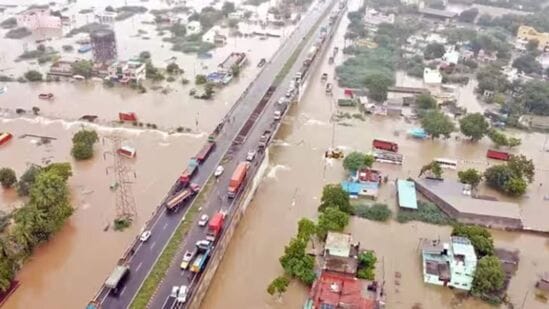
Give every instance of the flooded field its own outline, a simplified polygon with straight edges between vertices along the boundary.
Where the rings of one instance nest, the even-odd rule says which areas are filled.
[[[334,69],[325,58],[310,82],[309,89],[300,103],[293,107],[271,149],[270,170],[259,188],[226,253],[208,293],[203,307],[207,309],[221,308],[300,308],[307,297],[307,289],[297,283],[292,284],[280,302],[266,293],[266,287],[272,279],[283,272],[278,260],[290,238],[295,235],[298,220],[303,217],[316,217],[322,187],[326,184],[339,182],[345,177],[341,161],[323,159],[324,151],[333,144],[349,152],[353,150],[369,151],[373,137],[397,142],[404,157],[404,166],[396,166],[376,163],[375,167],[393,179],[417,175],[421,166],[429,162],[435,157],[453,158],[459,161],[458,169],[472,167],[483,169],[490,166],[485,157],[486,151],[491,145],[488,138],[474,144],[461,138],[457,139],[419,141],[408,138],[405,131],[418,125],[395,118],[368,116],[364,122],[351,117],[336,124],[329,121],[336,110],[353,114],[357,110],[336,108],[334,98],[325,96],[319,73],[327,72],[332,80]],[[387,308],[410,308],[418,303],[423,308],[492,308],[474,299],[460,300],[449,290],[423,284],[418,244],[421,238],[448,238],[452,228],[416,223],[400,224],[395,221],[385,224],[355,218],[348,229],[363,247],[375,250],[378,257],[377,278],[386,281],[387,297]],[[493,231],[496,247],[520,250],[519,270],[513,278],[508,292],[513,303],[520,308],[543,308],[547,306],[535,300],[533,287],[538,275],[549,268],[549,244],[545,238],[524,234]],[[536,166],[536,178],[525,197],[518,200],[526,226],[549,229],[546,218],[549,214],[548,202],[543,199],[547,192],[546,186],[549,167],[548,154],[544,152],[545,134],[512,132],[523,139],[523,144],[515,152],[524,154],[533,159]],[[378,201],[388,204],[396,212],[394,185],[390,182],[382,187]],[[483,110],[478,103],[465,99],[469,111]],[[460,91],[473,97],[474,84]],[[343,20],[337,37],[342,37],[347,22]],[[446,178],[457,178],[456,172],[445,171]],[[400,272],[402,276],[397,286],[395,272]],[[336,39],[331,48],[343,44]],[[481,188],[487,193],[498,195],[485,188]],[[398,81],[409,80],[401,76]],[[398,86],[414,86],[408,84]]]

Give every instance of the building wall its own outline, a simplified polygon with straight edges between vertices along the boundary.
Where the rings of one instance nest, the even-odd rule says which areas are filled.
[[[542,50],[546,50],[549,49],[549,33],[544,33],[538,32],[535,28],[527,26],[521,25],[523,26],[520,26],[517,32],[517,38],[525,41],[536,40],[539,42],[538,49]]]
[[[50,11],[46,9],[42,10],[34,10],[26,11],[21,13],[16,16],[17,24],[20,27],[24,27],[33,30],[41,28],[47,28],[58,29],[62,27],[61,18],[54,16],[50,15]]]

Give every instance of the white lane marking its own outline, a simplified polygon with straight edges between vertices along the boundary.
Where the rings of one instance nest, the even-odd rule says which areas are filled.
[[[166,222],[163,227],[162,230],[165,230],[167,228],[168,224],[167,222]]]
[[[141,268],[142,264],[142,262],[140,262],[136,268],[135,270],[136,272]]]
[[[151,245],[150,250],[152,251],[154,247],[156,244],[156,242],[153,242]]]
[[[122,296],[124,293],[126,289],[126,286],[124,286],[119,295]]]

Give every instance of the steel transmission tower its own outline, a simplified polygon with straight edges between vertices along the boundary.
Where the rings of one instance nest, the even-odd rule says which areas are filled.
[[[109,136],[105,136],[104,139],[109,140],[112,146],[112,151],[105,151],[104,156],[105,160],[107,154],[111,154],[113,157],[113,165],[108,167],[107,168],[107,175],[111,169],[114,173],[114,182],[111,186],[111,190],[115,191],[116,195],[116,219],[131,222],[136,215],[135,200],[131,187],[132,183],[129,178],[131,174],[135,180],[137,174],[127,165],[125,161],[117,151],[121,146],[123,139],[120,135],[114,134]]]

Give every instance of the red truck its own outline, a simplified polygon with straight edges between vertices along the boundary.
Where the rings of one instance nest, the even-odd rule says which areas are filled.
[[[205,161],[208,156],[215,147],[215,142],[207,142],[207,143],[199,152],[196,157],[195,157],[199,164]]]
[[[120,112],[119,115],[119,120],[122,121],[131,121],[129,122],[137,121],[137,117],[135,113],[131,112],[125,112],[127,113]]]
[[[206,236],[206,240],[208,240],[213,243],[218,237],[221,233],[221,231],[223,227],[225,215],[223,212],[219,212],[214,215],[214,216],[209,222],[208,227],[208,231]]]
[[[12,139],[13,135],[11,133],[1,132],[0,133],[0,145],[2,145],[6,143]]]
[[[374,139],[372,144],[374,148],[379,149],[385,150],[387,151],[398,152],[398,144],[393,142]]]
[[[228,188],[228,197],[230,198],[234,198],[238,192],[239,192],[246,177],[249,166],[249,162],[240,162],[239,164],[233,173]]]
[[[179,179],[182,186],[185,187],[188,185],[192,177],[196,172],[198,169],[198,165],[199,165],[197,160],[193,158],[189,162],[188,166],[187,167],[183,172]]]
[[[491,159],[493,159],[507,161],[510,159],[511,156],[512,155],[506,152],[493,150],[488,150],[486,156]]]
[[[179,206],[181,205],[187,200],[198,192],[200,188],[197,184],[192,183],[189,188],[185,189],[181,191],[171,198],[165,203],[165,206],[168,211],[174,211],[178,210]]]

